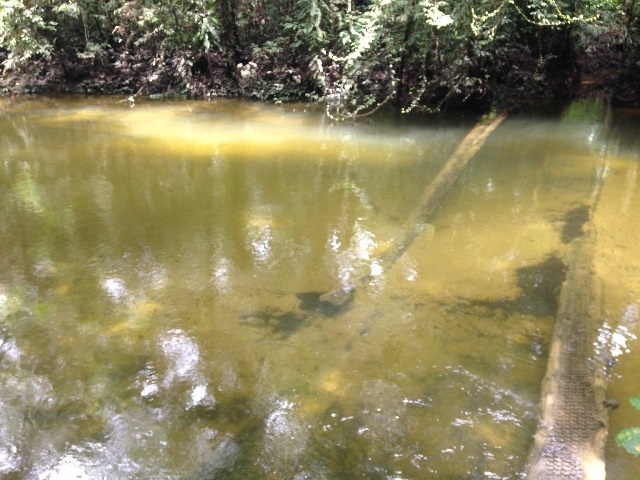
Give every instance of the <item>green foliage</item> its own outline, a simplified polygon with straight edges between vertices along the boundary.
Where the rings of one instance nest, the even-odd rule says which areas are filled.
[[[119,8],[114,9],[114,17],[118,23],[113,30],[118,33],[120,41],[126,40],[136,46],[145,46],[170,52],[183,49],[194,50],[202,49],[207,50],[219,44],[220,35],[220,22],[214,14],[215,10],[215,2],[198,0],[166,0],[152,3],[141,0],[125,1]]]
[[[42,5],[47,2],[39,2],[40,5],[22,0],[4,0],[0,6],[0,47],[7,49],[10,53],[4,63],[5,69],[11,69],[34,57],[42,57],[47,58],[51,54],[53,47],[51,42],[45,32],[54,30],[56,24],[46,20]]]
[[[544,81],[547,72],[552,72],[560,60],[574,59],[577,53],[591,54],[605,48],[625,50],[630,66],[638,62],[640,0],[591,0],[584,2],[564,0],[159,0],[40,0],[4,0],[0,2],[0,54],[5,70],[49,58],[68,69],[70,57],[86,67],[105,66],[133,58],[155,67],[165,64],[165,72],[174,71],[174,79],[187,78],[198,62],[201,73],[208,73],[214,82],[212,59],[223,59],[226,64],[225,73],[246,96],[261,92],[257,97],[331,99],[329,112],[337,118],[347,118],[369,113],[390,101],[408,110],[427,107],[434,111],[454,97],[463,101],[484,96],[491,88],[505,84],[500,72],[517,80]],[[513,57],[523,58],[523,65],[513,67]],[[255,64],[248,76],[245,66]]]
[[[615,437],[615,440],[618,445],[634,455],[635,456],[640,456],[640,427],[631,427],[622,430],[617,433]],[[630,402],[635,408],[640,410],[640,396],[637,396],[630,398]]]
[[[220,35],[219,37],[220,24],[218,19],[205,12],[199,12],[194,15],[195,23],[197,31],[195,38],[202,46],[206,50],[219,45]]]
[[[328,3],[323,0],[296,0],[290,16],[286,17],[282,26],[285,34],[285,38],[289,39],[287,47],[293,56],[302,60],[303,64],[301,69],[311,90],[324,91],[325,84],[322,58],[328,43],[329,35],[327,31],[330,27],[328,21],[331,17],[331,10]]]
[[[508,2],[478,2],[475,7],[447,1],[415,0],[396,2],[388,0],[374,0],[365,12],[350,18],[349,28],[341,34],[342,43],[347,47],[347,54],[342,58],[344,75],[341,84],[340,96],[346,100],[340,107],[339,115],[345,115],[345,107],[349,110],[347,115],[357,115],[369,108],[374,108],[393,98],[406,104],[404,111],[409,111],[420,105],[435,105],[435,110],[454,94],[466,94],[486,88],[483,83],[485,79],[472,70],[477,58],[486,54]],[[365,102],[360,102],[355,98],[361,91],[369,91],[369,96]]]
[[[292,48],[296,49],[305,46],[305,50],[313,52],[323,47],[327,39],[327,35],[324,29],[323,21],[329,14],[329,8],[325,1],[321,0],[296,0],[291,16],[287,17],[282,25],[284,30],[290,36]]]
[[[640,456],[640,427],[633,427],[622,430],[615,435],[615,440],[618,445],[634,455],[635,456]]]

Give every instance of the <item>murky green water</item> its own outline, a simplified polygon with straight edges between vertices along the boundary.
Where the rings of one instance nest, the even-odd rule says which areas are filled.
[[[234,102],[117,105],[114,98],[0,102],[0,477],[12,479],[129,478],[323,479],[522,478],[536,422],[536,409],[570,238],[580,234],[581,208],[588,203],[599,178],[605,179],[593,220],[597,230],[596,269],[601,282],[604,323],[601,348],[615,358],[609,393],[623,405],[611,415],[611,432],[640,423],[640,413],[627,404],[627,397],[640,394],[637,381],[640,292],[640,202],[636,167],[640,159],[639,116],[617,110],[611,132],[600,121],[567,119],[572,115],[518,116],[507,119],[488,140],[417,239],[394,265],[381,271],[377,258],[395,237],[425,188],[472,126],[475,119],[433,119],[399,124],[384,120],[356,126],[333,125],[318,112]],[[638,478],[640,462],[610,441],[606,452],[610,479]],[[319,295],[372,272],[371,281],[342,309],[319,302]]]

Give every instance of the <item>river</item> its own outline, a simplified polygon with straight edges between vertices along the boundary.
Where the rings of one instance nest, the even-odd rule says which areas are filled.
[[[487,140],[429,220],[412,227],[421,231],[397,262],[384,266],[378,261],[394,240],[407,233],[404,224],[427,186],[478,119],[454,115],[399,119],[382,115],[357,124],[334,124],[319,109],[302,105],[276,106],[238,101],[118,103],[118,97],[0,99],[0,477],[10,479],[378,479],[523,478],[537,420],[537,407],[571,240],[580,235],[595,184],[602,186],[591,219],[596,232],[595,260],[603,322],[596,350],[608,360],[608,396],[621,404],[612,414],[606,453],[608,478],[632,480],[640,477],[640,461],[615,444],[614,433],[640,424],[640,414],[627,400],[639,394],[640,276],[639,111],[615,109],[611,125],[604,124],[602,103],[583,102],[545,112],[524,112],[508,117]],[[320,300],[323,293],[347,286],[368,275],[347,303],[336,306]]]

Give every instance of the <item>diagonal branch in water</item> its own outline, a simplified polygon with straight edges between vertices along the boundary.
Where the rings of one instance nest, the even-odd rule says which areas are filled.
[[[400,234],[396,236],[389,249],[379,257],[377,263],[384,269],[391,268],[420,234],[423,226],[431,215],[432,216],[457,179],[464,170],[470,161],[481,148],[489,136],[502,122],[507,117],[507,113],[501,113],[488,121],[484,118],[480,120],[461,142],[438,174],[427,186],[417,204],[400,228]],[[350,301],[356,288],[364,286],[370,281],[371,275],[367,274],[358,278],[349,285],[334,290],[320,296],[320,301],[329,303],[338,306]]]

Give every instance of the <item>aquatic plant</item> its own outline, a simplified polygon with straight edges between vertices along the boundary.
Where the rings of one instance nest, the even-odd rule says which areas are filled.
[[[615,440],[618,445],[626,450],[636,456],[640,456],[640,427],[629,427],[618,432],[615,437]],[[629,399],[630,403],[637,409],[640,410],[640,396],[636,396]]]

